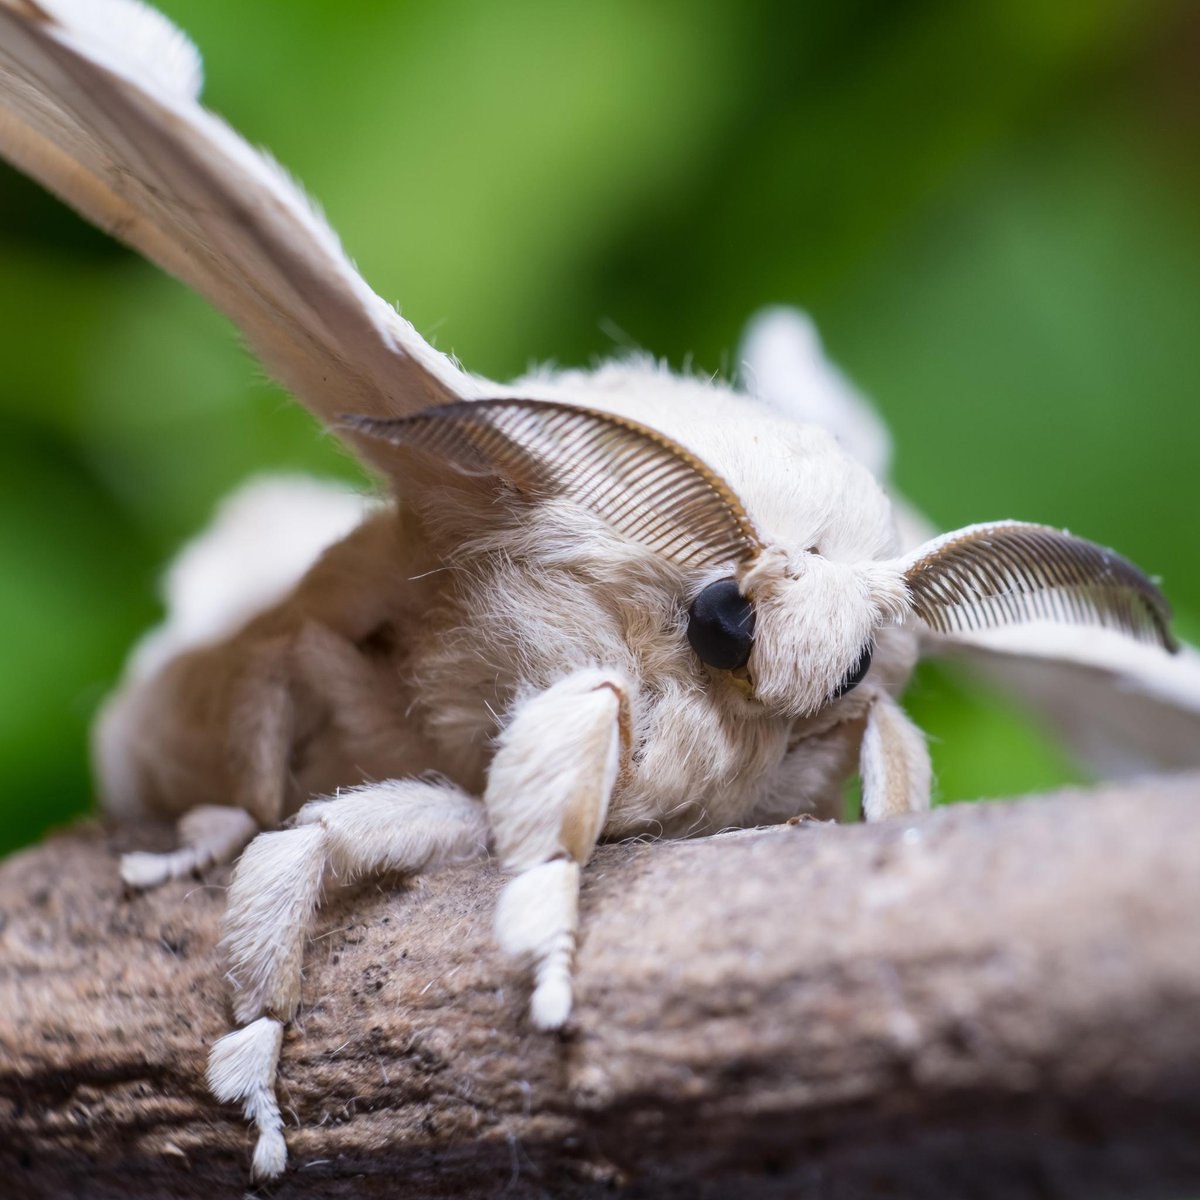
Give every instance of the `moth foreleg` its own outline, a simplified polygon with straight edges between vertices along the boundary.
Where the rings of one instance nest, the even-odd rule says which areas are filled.
[[[924,736],[895,701],[885,693],[879,692],[871,701],[860,751],[863,815],[870,823],[891,816],[928,810],[931,798],[931,765]]]
[[[506,955],[531,961],[535,983],[529,1009],[534,1026],[548,1030],[563,1026],[573,1004],[571,976],[577,929],[580,867],[589,858],[604,824],[621,760],[621,713],[626,692],[624,681],[614,673],[591,669],[580,671],[520,704],[501,736],[498,750],[491,765],[485,797],[494,843],[503,868],[518,874],[503,890],[496,912],[497,938]]]
[[[252,1167],[255,1178],[273,1178],[286,1164],[286,1149],[274,1088],[283,1025],[293,1018],[299,1004],[303,953],[327,873],[343,882],[384,873],[419,873],[441,864],[482,854],[488,844],[486,819],[480,802],[448,782],[405,780],[364,786],[304,805],[291,828],[258,835],[241,858],[230,887],[222,944],[230,965],[235,1019],[244,1026],[213,1044],[208,1067],[209,1088],[220,1101],[240,1102],[259,1132]]]

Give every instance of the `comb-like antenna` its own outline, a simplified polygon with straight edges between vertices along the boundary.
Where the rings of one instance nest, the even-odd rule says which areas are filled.
[[[763,547],[748,515],[728,484],[690,451],[653,429],[625,417],[555,401],[498,399],[441,405],[400,420],[348,417],[346,423],[359,433],[426,452],[469,474],[498,475],[532,500],[563,496],[589,509],[617,531],[679,565],[692,567],[749,562]]]
[[[1135,565],[1108,549],[1047,526],[1009,521],[970,526],[932,540],[914,552],[904,573],[916,614],[934,630],[946,634],[1040,620],[1066,624],[1103,626],[1174,652],[1178,647],[1169,630],[1170,608],[1163,594]]]

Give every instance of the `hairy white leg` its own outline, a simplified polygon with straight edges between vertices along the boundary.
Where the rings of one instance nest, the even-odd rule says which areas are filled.
[[[423,872],[442,864],[481,855],[487,848],[487,822],[480,802],[447,781],[402,780],[364,786],[304,805],[291,828],[258,835],[241,858],[230,887],[222,947],[229,961],[236,1021],[246,1026],[216,1041],[209,1056],[208,1081],[213,1094],[223,1101],[242,1101],[259,1134],[253,1162],[255,1178],[272,1178],[282,1172],[287,1158],[274,1090],[282,1025],[293,1018],[299,1004],[302,957],[327,872],[345,882],[371,874]]]
[[[931,797],[931,766],[924,736],[894,700],[882,692],[875,696],[869,709],[860,754],[863,812],[867,821],[873,822],[891,816],[928,810]]]
[[[580,864],[569,859],[559,858],[528,869],[515,877],[506,887],[498,902],[495,921],[498,941],[503,952],[511,957],[530,961],[533,965],[534,987],[531,1003],[531,1018],[536,1028],[548,1030],[560,1028],[568,1019],[572,1003],[571,975],[578,915]]]
[[[120,867],[121,878],[130,887],[141,889],[156,887],[168,881],[190,875],[212,865],[231,861],[253,838],[259,827],[254,818],[242,808],[204,805],[191,810],[181,818],[177,826],[181,848],[172,852],[160,854],[135,852],[122,856]]]
[[[210,1055],[207,1076],[210,1089],[218,1100],[227,1103],[242,1102],[244,1115],[259,1131],[252,1162],[253,1178],[268,1179],[278,1176],[286,1165],[286,1145],[282,1131],[282,1119],[274,1090],[275,1078],[282,1041],[283,1022],[264,1016],[215,1042]]]
[[[519,872],[503,891],[496,912],[497,940],[506,954],[531,961],[535,981],[530,1008],[532,1023],[540,1029],[559,1029],[569,1017],[572,1001],[571,975],[577,927],[580,866],[587,861],[601,832],[620,765],[625,682],[613,673],[591,669],[580,671],[520,704],[501,736],[499,748],[490,768],[485,799],[495,845],[504,869]]]

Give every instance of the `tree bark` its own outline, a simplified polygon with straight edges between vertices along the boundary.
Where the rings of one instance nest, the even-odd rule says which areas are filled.
[[[285,1038],[279,1076],[291,1161],[272,1197],[645,1197],[1173,1197],[1200,1194],[1200,776],[1011,803],[960,806],[873,827],[803,823],[700,839],[603,847],[585,875],[576,1013],[565,1036],[538,1035],[526,1023],[527,983],[493,948],[489,920],[501,879],[492,865],[463,866],[402,887],[367,887],[331,898],[307,955],[302,1016]],[[0,866],[0,1196],[233,1197],[245,1190],[251,1136],[239,1112],[210,1098],[203,1079],[207,1045],[229,1028],[227,991],[216,949],[227,872],[129,897],[117,882],[117,853],[170,835],[81,824]]]

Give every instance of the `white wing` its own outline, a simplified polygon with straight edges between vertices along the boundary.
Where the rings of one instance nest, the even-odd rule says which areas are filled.
[[[1036,710],[1082,758],[1108,778],[1128,778],[1164,769],[1200,768],[1200,652],[1184,644],[1175,655],[1104,629],[1067,627],[1039,622],[999,629],[957,633],[951,637],[929,634],[923,651],[956,657]]]
[[[265,367],[327,424],[346,412],[381,417],[406,416],[434,404],[475,397],[475,381],[426,343],[354,270],[330,229],[284,172],[196,102],[201,82],[200,57],[187,39],[155,11],[131,0],[0,0],[0,153],[88,218],[197,290],[234,321]],[[374,451],[368,444],[357,445],[369,458]]]
[[[886,426],[870,404],[826,356],[813,321],[798,309],[777,307],[761,310],[749,322],[739,349],[740,373],[745,391],[797,421],[822,426],[832,434],[845,451],[863,463],[881,480],[887,477],[891,455],[891,439]]]
[[[795,421],[823,426],[846,452],[863,463],[881,483],[888,484],[892,449],[890,433],[874,407],[826,355],[816,326],[808,315],[796,308],[772,307],[757,312],[747,325],[738,351],[739,374],[744,390]],[[911,549],[929,540],[937,532],[924,516],[889,488],[902,549]]]

